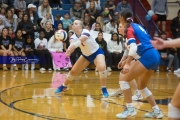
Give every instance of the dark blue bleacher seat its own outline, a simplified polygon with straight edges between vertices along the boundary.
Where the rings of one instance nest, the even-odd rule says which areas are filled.
[[[52,10],[52,12],[53,16],[57,16],[55,15],[60,14],[61,16],[65,16],[64,15],[67,11],[69,13],[71,11],[67,10]]]
[[[71,8],[75,5],[71,4],[62,4],[63,11],[64,10],[70,10],[70,8]]]

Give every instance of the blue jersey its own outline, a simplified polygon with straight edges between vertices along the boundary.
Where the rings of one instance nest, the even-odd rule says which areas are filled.
[[[150,42],[151,38],[144,28],[140,25],[135,23],[132,23],[128,29],[127,33],[126,37],[127,35],[127,45],[130,45],[132,43],[136,43],[138,47],[137,49],[137,53],[140,57],[147,49],[153,48],[152,44]]]

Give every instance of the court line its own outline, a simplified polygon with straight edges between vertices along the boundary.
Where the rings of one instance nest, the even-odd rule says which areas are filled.
[[[0,91],[0,102],[5,105],[11,108],[27,114],[28,114],[38,117],[44,118],[50,120],[54,120],[52,118],[54,117],[42,115],[38,114],[25,111],[24,111],[13,106],[14,104],[14,103],[25,100],[27,99],[23,99],[11,102],[11,104],[9,105],[5,102],[3,101],[1,97],[3,95],[1,94],[8,90],[12,90],[11,89],[23,86],[27,86],[37,84],[48,83],[52,83],[50,82],[42,82],[38,83],[33,83],[27,84],[16,86],[9,88],[8,88],[4,90]],[[111,102],[105,101],[106,102],[113,104],[114,104],[122,106],[126,106],[124,105]],[[138,110],[145,112],[150,112],[142,109],[139,109],[135,108]],[[92,98],[96,100],[102,101],[103,100],[96,98]],[[77,95],[68,95],[70,96],[79,96]],[[56,117],[59,119],[67,119],[65,118],[60,118]],[[87,97],[84,95],[78,95],[80,96]],[[29,99],[34,99],[32,98],[26,98]],[[163,115],[166,117],[168,116]],[[160,92],[162,91],[157,91]],[[154,91],[156,91],[155,89]],[[69,94],[65,94],[67,95]],[[70,120],[69,118],[68,120]]]
[[[16,86],[9,88],[6,89],[2,91],[0,91],[0,102],[8,107],[21,112],[32,115],[33,116],[39,117],[42,118],[49,120],[53,120],[53,118],[61,119],[72,120],[70,119],[64,118],[60,118],[56,117],[48,116],[38,114],[25,111],[17,108],[13,106],[14,104],[15,103],[19,101],[25,100],[28,99],[34,99],[32,98],[28,98],[15,101],[11,102],[9,106],[6,102],[3,101],[1,97],[4,92],[8,90],[10,90],[14,88],[17,88],[23,86],[27,86],[37,84],[48,83],[52,83],[50,82],[41,82],[39,83],[35,83],[27,84]]]

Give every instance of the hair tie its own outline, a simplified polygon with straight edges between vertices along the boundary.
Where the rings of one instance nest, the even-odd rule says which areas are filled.
[[[133,23],[133,18],[131,17],[129,17],[125,20],[129,21],[127,20],[131,20]]]

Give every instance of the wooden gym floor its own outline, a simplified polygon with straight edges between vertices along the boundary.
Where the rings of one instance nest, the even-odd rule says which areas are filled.
[[[65,76],[68,72],[49,72],[41,73],[37,70],[33,71],[4,71],[0,70],[0,107],[0,120],[65,120],[116,120],[116,114],[121,112],[125,103],[124,99],[121,97],[111,97],[107,99],[102,98],[100,88],[98,73],[91,71],[87,72],[83,72],[79,74],[69,87],[69,91],[58,96],[54,96],[54,91],[56,87],[64,82]],[[154,73],[153,77],[149,82],[148,87],[152,92],[158,104],[162,111],[165,116],[162,120],[167,120],[167,106],[172,96],[175,89],[179,82],[179,76],[172,73],[161,72],[159,73]],[[138,110],[137,111],[137,115],[134,117],[126,118],[129,120],[152,120],[150,119],[144,118],[144,114],[149,111],[151,111],[151,106],[144,100],[139,101],[134,101],[135,106]],[[118,80],[119,72],[117,71],[112,71],[114,72],[108,73],[107,86],[109,92],[113,91],[119,88]]]

